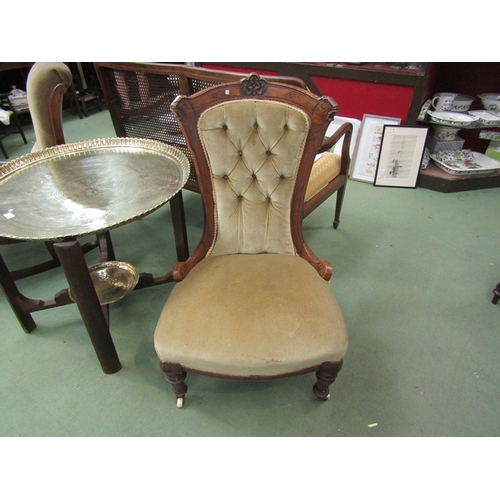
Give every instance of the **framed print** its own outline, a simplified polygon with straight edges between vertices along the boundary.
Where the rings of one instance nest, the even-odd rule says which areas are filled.
[[[384,127],[380,151],[374,181],[374,186],[404,187],[415,188],[420,167],[422,160],[428,129],[424,127],[401,126],[385,125]]]
[[[365,114],[362,121],[355,150],[351,164],[351,178],[356,180],[373,183],[381,144],[384,125],[399,125],[402,119],[373,115]]]

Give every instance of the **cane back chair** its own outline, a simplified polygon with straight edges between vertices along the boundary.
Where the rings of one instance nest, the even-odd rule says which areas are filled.
[[[270,379],[317,371],[317,380],[312,390],[319,399],[329,398],[329,386],[336,377],[347,349],[347,332],[341,311],[330,287],[331,264],[316,257],[303,238],[301,226],[306,188],[316,153],[322,142],[326,128],[338,109],[332,98],[317,96],[299,87],[268,81],[253,74],[239,82],[219,85],[190,96],[177,97],[172,106],[193,156],[205,215],[204,233],[190,258],[174,267],[175,285],[161,313],[154,335],[154,342],[161,366],[177,397],[177,406],[182,406],[187,389],[185,382],[186,371],[232,379]]]
[[[200,193],[192,156],[184,137],[170,109],[171,102],[179,95],[190,95],[218,84],[238,81],[248,74],[214,70],[177,64],[133,63],[98,62],[94,64],[117,136],[156,139],[181,149],[190,160],[191,172],[184,189]],[[350,164],[349,149],[353,125],[345,124],[319,148],[318,153],[324,153],[314,165],[305,196],[303,216],[307,216],[330,196],[337,192],[336,206],[333,227],[338,227]],[[189,253],[185,224],[185,218],[181,192],[171,201],[172,217],[179,261],[186,259]],[[297,78],[284,76],[269,76],[268,81],[287,83],[302,88],[306,88],[305,82]],[[344,138],[340,155],[328,152],[341,138]]]

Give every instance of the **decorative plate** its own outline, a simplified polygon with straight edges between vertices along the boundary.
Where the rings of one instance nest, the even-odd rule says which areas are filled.
[[[480,119],[476,116],[473,116],[469,114],[464,113],[452,112],[445,112],[429,111],[427,112],[431,117],[431,122],[437,123],[449,126],[460,127],[467,127]]]
[[[482,154],[468,150],[460,150],[456,151],[443,151],[430,155],[436,166],[449,173],[463,175],[495,173],[500,167],[500,162],[493,159]]]

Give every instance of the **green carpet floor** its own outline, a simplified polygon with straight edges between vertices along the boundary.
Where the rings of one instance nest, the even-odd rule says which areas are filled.
[[[326,402],[317,401],[312,392],[314,374],[264,383],[232,382],[188,374],[189,389],[184,408],[176,409],[174,397],[159,367],[153,344],[153,330],[173,284],[137,291],[111,307],[111,332],[124,368],[111,376],[102,372],[75,305],[33,314],[38,327],[32,334],[24,334],[4,297],[0,297],[0,342],[0,436],[132,436],[379,437],[500,436],[500,371],[497,358],[500,348],[500,305],[491,304],[493,286],[500,281],[500,189],[444,194],[422,189],[376,188],[363,182],[349,181],[339,229],[332,229],[334,197],[304,219],[304,235],[317,256],[331,261],[334,267],[332,286],[343,311],[351,339],[344,366],[332,388],[332,398]],[[112,231],[117,258],[132,263],[141,271],[164,273],[176,262],[169,206],[164,207],[147,217]],[[65,113],[66,142],[115,135],[107,110],[82,119]],[[17,282],[22,292],[29,297],[49,299],[66,284],[61,269]],[[2,255],[11,268],[45,257],[45,247],[37,242],[2,247]],[[191,249],[201,235],[203,219],[199,195],[184,193]],[[28,146],[15,134],[4,142],[11,158],[29,152],[34,136],[27,126]],[[89,253],[89,264],[98,256]]]

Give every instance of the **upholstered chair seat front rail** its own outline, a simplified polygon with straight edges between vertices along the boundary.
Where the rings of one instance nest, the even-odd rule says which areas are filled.
[[[347,351],[347,332],[341,311],[328,282],[322,279],[311,265],[302,258],[292,255],[257,254],[253,255],[229,255],[206,258],[195,267],[184,280],[174,287],[163,310],[156,329],[155,338],[156,350],[161,362],[177,362],[186,369],[231,377],[270,377],[317,368],[325,361],[340,362]]]

